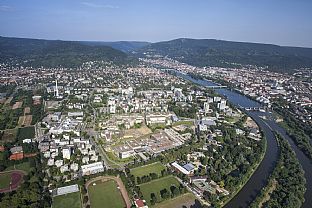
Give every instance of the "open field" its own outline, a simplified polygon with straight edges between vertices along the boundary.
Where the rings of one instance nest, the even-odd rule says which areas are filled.
[[[0,189],[6,188],[9,187],[11,179],[11,174],[9,173],[2,173],[4,174],[0,174]]]
[[[11,142],[15,141],[17,133],[17,129],[10,129],[6,130],[3,130],[3,134],[1,138],[0,139],[0,144],[5,144],[3,143]]]
[[[152,133],[152,131],[146,126],[142,126],[142,127],[135,129],[137,128],[125,130],[124,134],[124,138],[138,138]]]
[[[184,206],[189,207],[192,205],[194,205],[196,197],[192,194],[191,193],[187,193],[182,195],[181,195],[177,197],[170,199],[167,200],[160,203],[155,204],[153,207],[154,208],[180,208]]]
[[[168,190],[170,190],[170,187],[173,185],[177,187],[179,187],[180,183],[178,181],[174,176],[168,176],[163,178],[162,178],[146,183],[139,185],[141,191],[143,195],[143,197],[146,201],[149,206],[152,204],[150,204],[151,198],[151,193],[154,193],[156,196],[158,201],[161,201],[161,198],[160,191],[166,188]]]
[[[21,108],[23,104],[23,101],[18,101],[20,102],[16,102],[12,107],[13,111],[15,109]]]
[[[29,127],[19,128],[18,131],[18,135],[17,133],[18,140],[29,139],[34,138],[35,136],[35,130],[33,126],[31,126]]]
[[[151,173],[155,173],[159,175],[159,176],[161,175],[161,171],[165,169],[166,167],[159,162],[157,162],[143,166],[137,167],[130,170],[130,173],[136,177],[141,177],[145,175],[149,175]]]
[[[13,166],[11,166],[5,169],[5,171],[14,170],[21,170],[26,172],[27,173],[31,171],[31,168],[29,162],[24,162]]]
[[[103,182],[99,180],[100,181],[93,182],[97,185],[90,184],[88,188],[88,192],[89,194],[91,206],[93,208],[102,208],[104,204],[106,208],[107,207],[122,208],[126,206],[124,202],[124,201],[115,181],[111,180],[110,180]]]
[[[190,126],[194,126],[194,122],[193,121],[185,120],[186,121],[181,120],[183,121],[178,121],[172,124],[172,126],[184,125],[190,127]]]
[[[71,193],[64,195],[54,197],[53,200],[52,208],[62,208],[66,207],[71,208],[81,208],[82,205],[80,196],[80,192],[74,192],[76,193]]]
[[[21,126],[27,126],[31,125],[32,119],[32,115],[26,115],[24,116],[20,116],[18,121],[18,125]]]

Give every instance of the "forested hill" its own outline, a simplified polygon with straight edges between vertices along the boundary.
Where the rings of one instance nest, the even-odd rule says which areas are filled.
[[[128,53],[146,46],[150,44],[149,42],[135,41],[122,41],[110,42],[92,41],[83,41],[80,43],[83,43],[92,46],[109,46],[115,49]]]
[[[154,43],[137,50],[139,55],[144,55],[148,54],[153,55],[160,55],[167,56],[192,65],[199,66],[219,66],[221,67],[236,66],[236,64],[247,65],[268,66],[270,70],[280,71],[304,67],[312,67],[312,48],[289,47],[267,44],[236,42],[211,39],[190,39],[182,38],[169,41]]]
[[[80,43],[76,41],[44,40],[38,39],[16,38],[0,37],[0,62],[5,63],[9,62],[14,64],[18,63],[27,66],[32,66],[37,67],[41,66],[48,67],[56,67],[60,66],[67,67],[78,67],[83,63],[89,61],[111,61],[118,65],[131,63],[135,63],[135,59],[131,58],[125,53],[108,46],[98,45],[93,46]]]

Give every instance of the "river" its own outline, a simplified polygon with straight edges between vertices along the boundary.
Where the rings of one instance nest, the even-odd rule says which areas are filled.
[[[308,208],[312,207],[312,163],[294,143],[292,139],[287,135],[285,130],[278,124],[275,121],[269,112],[245,111],[259,126],[262,130],[267,141],[267,147],[265,155],[262,161],[257,169],[243,188],[238,193],[235,197],[224,206],[226,208],[244,208],[249,206],[251,202],[255,199],[257,195],[267,183],[269,177],[273,170],[278,159],[278,145],[274,135],[274,130],[279,132],[289,142],[305,172],[305,177],[307,181],[306,187],[307,189],[305,195],[305,201],[302,207],[304,208]],[[238,107],[262,107],[259,103],[250,99],[247,97],[232,90],[221,88],[223,89],[214,89],[217,93],[226,97],[230,103]],[[215,83],[207,80],[198,80],[194,79],[188,75],[176,71],[176,75],[201,86],[219,86]],[[266,121],[259,116],[267,116]]]

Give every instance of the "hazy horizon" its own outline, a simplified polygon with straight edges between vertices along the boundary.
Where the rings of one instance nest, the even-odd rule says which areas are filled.
[[[272,44],[284,46],[307,47],[312,48],[312,27],[310,23],[312,16],[312,1],[304,0],[300,1],[284,0],[251,2],[247,0],[232,1],[228,0],[200,0],[193,2],[186,0],[178,0],[150,2],[139,0],[128,1],[124,0],[79,0],[75,1],[71,0],[40,1],[36,0],[23,1],[19,0],[3,0],[0,4],[0,36],[56,40],[87,41],[141,41],[154,42],[165,41],[180,38],[205,39],[212,39],[232,41]]]

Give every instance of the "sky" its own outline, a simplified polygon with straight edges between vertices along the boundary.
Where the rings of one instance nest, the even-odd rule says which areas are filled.
[[[199,38],[227,40],[248,42],[269,43],[287,46],[293,46],[312,47],[312,0],[0,0],[0,36],[69,40],[86,40],[107,41],[132,40],[156,42],[180,38]]]

